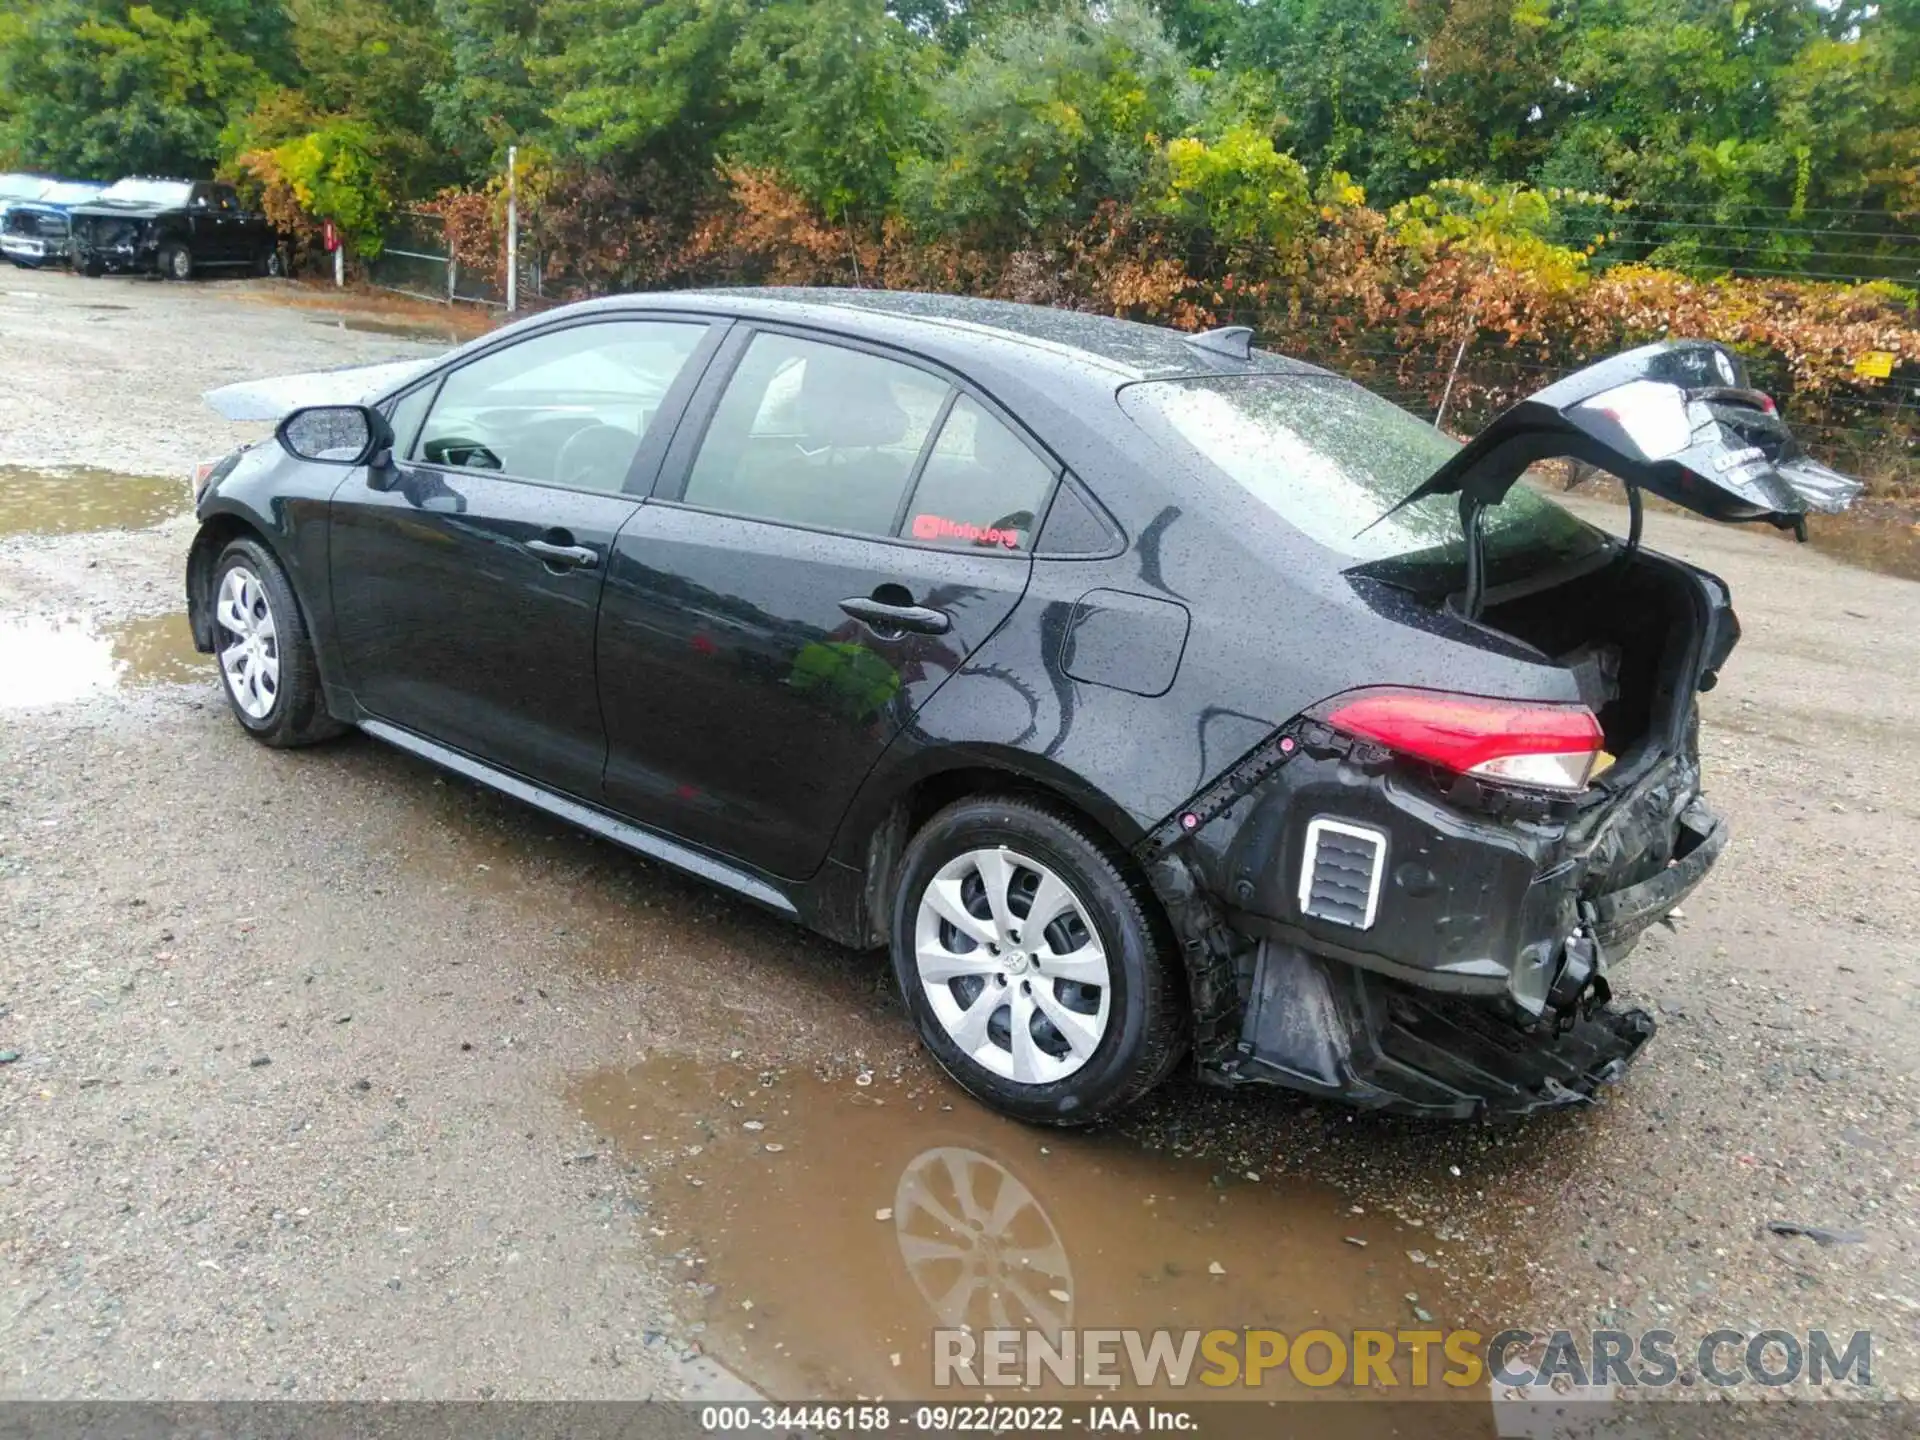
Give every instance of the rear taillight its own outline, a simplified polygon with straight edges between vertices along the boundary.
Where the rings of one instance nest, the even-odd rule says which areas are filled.
[[[1585,706],[1519,702],[1418,690],[1369,690],[1342,697],[1323,709],[1320,715],[1334,729],[1458,773],[1516,785],[1570,792],[1584,790],[1605,741],[1595,714]]]

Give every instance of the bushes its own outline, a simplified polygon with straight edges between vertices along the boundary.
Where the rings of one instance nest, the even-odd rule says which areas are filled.
[[[383,170],[374,153],[375,139],[365,126],[353,120],[332,119],[277,145],[245,151],[234,161],[234,170],[258,187],[261,205],[277,229],[310,250],[322,222],[331,219],[355,253],[367,259],[379,255],[393,203]]]

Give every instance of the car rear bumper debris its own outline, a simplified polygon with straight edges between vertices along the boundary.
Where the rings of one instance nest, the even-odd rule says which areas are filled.
[[[1206,1076],[1219,1084],[1271,1084],[1340,1100],[1363,1109],[1442,1118],[1497,1118],[1590,1103],[1598,1089],[1619,1080],[1656,1028],[1652,1016],[1637,1008],[1619,1009],[1606,1002],[1604,980],[1589,992],[1586,1003],[1529,1032],[1515,1026],[1482,1001],[1426,991],[1270,940],[1260,944],[1236,1050]]]
[[[1196,1010],[1196,1055],[1204,1078],[1219,1084],[1274,1084],[1381,1110],[1441,1116],[1512,1115],[1590,1101],[1598,1088],[1617,1079],[1655,1030],[1651,1016],[1612,1004],[1607,969],[1702,881],[1725,845],[1728,827],[1701,799],[1692,755],[1649,755],[1622,764],[1605,789],[1574,802],[1534,800],[1472,784],[1447,784],[1308,719],[1284,730],[1151,835],[1142,855],[1185,947]]]

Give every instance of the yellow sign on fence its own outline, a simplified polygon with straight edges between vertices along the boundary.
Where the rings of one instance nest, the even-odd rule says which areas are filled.
[[[1854,367],[1855,373],[1861,377],[1886,379],[1890,377],[1896,357],[1893,353],[1884,351],[1869,351],[1857,356]]]

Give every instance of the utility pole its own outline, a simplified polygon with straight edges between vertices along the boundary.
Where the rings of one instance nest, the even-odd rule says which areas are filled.
[[[508,314],[516,313],[518,296],[517,273],[518,254],[517,217],[516,146],[509,146],[507,161],[507,253],[506,310]]]

